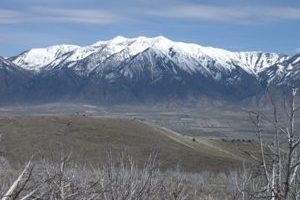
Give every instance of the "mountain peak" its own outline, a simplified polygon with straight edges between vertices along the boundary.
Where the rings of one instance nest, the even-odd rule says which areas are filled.
[[[21,79],[28,80],[28,84],[22,82],[21,86],[30,85],[30,90],[22,90],[26,96],[34,96],[38,98],[73,98],[94,99],[108,101],[139,100],[143,101],[148,99],[159,100],[177,97],[181,99],[192,97],[198,97],[202,95],[214,95],[240,99],[250,97],[258,92],[274,80],[283,80],[282,83],[287,83],[291,79],[298,79],[300,59],[298,54],[291,57],[273,53],[245,52],[232,52],[227,50],[210,47],[204,47],[196,44],[173,41],[163,36],[151,37],[142,36],[133,38],[127,38],[120,35],[110,40],[98,42],[92,45],[81,47],[73,45],[57,45],[44,48],[32,49],[9,59],[0,58],[0,62],[5,76],[6,70],[10,69],[11,74]],[[45,96],[45,91],[49,91],[49,96]]]
[[[233,52],[221,49],[210,47],[204,47],[196,44],[173,41],[161,35],[154,37],[148,37],[142,36],[130,38],[122,36],[117,36],[110,40],[104,41],[99,41],[89,46],[81,47],[73,45],[57,45],[44,48],[31,49],[17,56],[9,59],[17,65],[21,66],[26,69],[37,71],[49,65],[50,67],[59,65],[63,62],[77,62],[91,56],[99,59],[94,61],[90,64],[89,69],[95,69],[95,67],[100,65],[110,56],[119,54],[118,60],[126,59],[139,54],[149,48],[151,48],[158,53],[164,55],[183,68],[187,66],[188,69],[194,69],[191,71],[197,71],[202,70],[212,63],[216,63],[215,67],[225,70],[230,70],[234,68],[238,65],[249,73],[256,73],[277,62],[285,58],[277,54],[268,54],[268,53],[261,55],[256,52]],[[91,72],[88,70],[85,74]]]
[[[127,41],[128,39],[130,39],[123,36],[119,35],[110,40],[110,42],[117,43],[119,43]]]
[[[24,52],[19,55],[15,57],[11,58],[15,64],[24,67],[24,68],[29,70],[38,71],[52,62],[57,58],[67,53],[76,49],[80,48],[80,46],[74,45],[63,44],[61,45],[55,45],[44,48],[34,48]]]

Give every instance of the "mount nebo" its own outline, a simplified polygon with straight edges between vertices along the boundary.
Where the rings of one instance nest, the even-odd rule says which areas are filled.
[[[186,101],[190,99],[197,99],[203,97],[211,97],[224,100],[242,100],[260,93],[269,85],[279,86],[283,88],[291,84],[299,84],[300,60],[300,54],[293,56],[273,53],[253,52],[233,52],[221,49],[180,42],[175,42],[161,36],[152,38],[143,37],[129,38],[119,36],[108,41],[99,41],[89,46],[82,47],[74,45],[58,45],[45,48],[37,48],[26,51],[16,56],[6,59],[0,57],[0,94],[2,103],[21,102],[30,102],[34,101],[41,102],[72,100],[73,101],[88,101],[112,103],[151,102],[161,102],[171,100]]]

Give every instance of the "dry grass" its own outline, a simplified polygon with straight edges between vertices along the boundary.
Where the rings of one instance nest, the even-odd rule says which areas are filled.
[[[255,151],[255,145],[248,143],[236,143],[197,138],[195,142],[191,137],[181,135],[167,129],[163,129],[152,125],[133,120],[125,119],[101,118],[97,118],[82,116],[12,116],[10,117],[0,117],[0,131],[3,135],[2,147],[4,156],[8,159],[12,166],[16,166],[27,161],[34,152],[40,152],[47,157],[51,157],[56,150],[61,150],[61,144],[69,151],[73,151],[72,158],[76,161],[83,162],[98,163],[105,160],[107,149],[118,152],[126,150],[138,163],[142,164],[150,153],[154,150],[159,150],[160,154],[159,158],[162,169],[170,168],[174,168],[179,164],[185,171],[194,172],[205,170],[216,171],[222,171],[239,166],[243,162],[250,162],[244,151]]]

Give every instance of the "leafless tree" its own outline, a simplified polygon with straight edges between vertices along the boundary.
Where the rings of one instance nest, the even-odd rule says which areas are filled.
[[[271,93],[269,93],[270,100],[273,112],[273,119],[269,119],[266,115],[265,116],[259,108],[257,112],[251,112],[251,117],[252,121],[255,126],[260,146],[260,169],[252,180],[257,183],[256,188],[256,193],[252,194],[257,198],[262,198],[275,200],[290,199],[294,199],[296,200],[300,198],[299,193],[299,167],[300,163],[299,150],[300,139],[299,135],[295,130],[295,117],[296,113],[299,109],[296,104],[296,99],[298,88],[292,87],[289,97],[284,98],[283,109],[286,113],[287,119],[286,125],[281,125],[284,123],[279,119],[282,118],[278,113],[279,107]],[[264,141],[263,138],[262,122],[267,121],[273,125],[273,140],[271,144]]]
[[[19,199],[26,200],[30,198],[36,191],[36,189],[33,189],[28,193],[24,195],[20,198],[21,193],[23,193],[32,175],[33,166],[32,161],[29,161],[22,172],[20,174],[17,178],[8,189],[5,193],[2,198],[2,200],[12,200]]]

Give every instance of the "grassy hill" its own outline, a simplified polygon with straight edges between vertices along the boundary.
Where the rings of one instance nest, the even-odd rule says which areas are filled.
[[[163,169],[170,168],[174,168],[178,165],[182,167],[187,171],[191,171],[210,170],[217,171],[239,166],[243,162],[252,162],[246,152],[251,152],[255,154],[257,147],[254,142],[246,141],[229,141],[215,140],[201,137],[195,138],[184,136],[171,130],[143,122],[131,119],[111,118],[101,118],[82,116],[35,116],[18,116],[0,117],[0,132],[2,135],[2,142],[1,142],[3,154],[13,166],[25,161],[29,159],[34,152],[39,152],[46,156],[52,156],[59,152],[63,146],[66,151],[71,151],[73,159],[80,162],[88,162],[92,164],[99,164],[106,158],[107,150],[111,148],[113,152],[126,152],[133,156],[139,163],[143,163],[149,154],[154,150],[159,150],[159,160]]]

